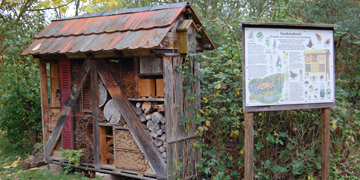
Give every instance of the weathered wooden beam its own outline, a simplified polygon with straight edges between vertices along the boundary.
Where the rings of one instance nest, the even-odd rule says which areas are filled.
[[[120,86],[116,82],[115,78],[113,76],[108,70],[110,69],[104,60],[99,60],[96,64],[98,73],[100,77],[108,91],[110,95],[115,102],[119,111],[123,116],[135,141],[136,141],[140,149],[144,154],[153,170],[154,170],[160,179],[166,178],[166,164],[163,158],[156,148],[152,143],[151,139],[148,135],[139,119],[132,109],[130,103],[126,97],[122,93]]]
[[[150,51],[152,52],[151,53],[157,54],[172,53],[177,53],[177,49],[154,49]]]
[[[47,142],[49,138],[49,134],[50,134],[47,130],[47,126],[49,123],[49,112],[48,95],[47,76],[46,67],[46,63],[43,63],[41,60],[40,62],[40,77],[41,95],[41,104],[42,118],[43,136],[43,142],[45,143]]]
[[[98,122],[99,116],[99,88],[98,84],[99,84],[98,80],[98,76],[96,68],[96,61],[97,60],[94,59],[90,60],[91,82],[91,86],[92,92],[91,90],[92,102],[92,119],[93,123],[94,143],[95,144],[94,149],[95,167],[100,168],[100,163],[101,165],[100,158],[100,148],[98,145],[100,144],[99,131],[99,126]]]
[[[321,180],[325,180],[330,179],[330,109],[328,108],[322,108],[321,111]]]
[[[174,73],[174,69],[173,65],[172,58],[171,56],[165,56],[164,58],[163,56],[164,66],[164,96],[165,102],[164,100],[165,108],[165,118],[168,122],[166,124],[167,133],[166,134],[166,142],[169,142],[175,138],[175,132],[171,129],[176,126],[174,120],[175,113],[174,111],[175,107],[174,100],[174,90],[175,86]],[[173,167],[175,166],[174,159],[176,158],[174,152],[176,150],[174,146],[172,144],[168,144],[167,147],[167,164],[168,162],[167,174],[173,174],[175,171]]]
[[[66,53],[65,56],[66,54],[67,58],[71,59],[72,58],[76,58],[74,59],[79,58],[86,58],[86,54],[84,53]]]
[[[58,120],[55,126],[54,130],[51,134],[48,141],[45,146],[44,150],[45,154],[45,157],[49,157],[55,146],[57,141],[59,138],[66,120],[68,116],[71,109],[72,104],[75,102],[79,95],[83,85],[85,83],[87,75],[90,69],[90,65],[89,60],[85,60],[85,61],[82,66],[81,70],[76,77],[74,82],[73,83],[72,88],[65,103],[63,108],[60,113]]]

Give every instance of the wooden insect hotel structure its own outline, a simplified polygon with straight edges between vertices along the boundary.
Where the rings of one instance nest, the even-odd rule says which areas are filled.
[[[200,83],[192,80],[199,75],[200,67],[199,63],[192,60],[187,54],[193,54],[214,48],[199,19],[188,2],[177,3],[104,12],[78,16],[54,21],[38,35],[35,40],[23,53],[39,59],[40,69],[44,150],[46,162],[64,165],[70,165],[60,157],[60,148],[79,150],[83,150],[80,168],[87,168],[96,172],[108,173],[143,179],[173,179],[174,177],[189,178],[196,176],[195,165],[200,155],[193,147],[195,139],[194,133],[197,127],[194,121],[185,124],[180,120],[184,117],[195,118],[196,109],[200,107]],[[181,71],[185,67],[191,71],[192,77],[186,77]],[[194,94],[196,99],[186,98]]]
[[[316,50],[307,50],[304,52],[305,60],[305,79],[309,77],[309,73],[313,73],[325,76],[325,79],[326,81],[330,79],[330,70],[329,57],[330,53],[329,49],[320,49]]]

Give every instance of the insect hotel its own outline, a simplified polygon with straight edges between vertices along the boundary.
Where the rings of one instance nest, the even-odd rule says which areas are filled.
[[[68,149],[83,150],[80,168],[101,172],[143,179],[157,179],[190,178],[196,176],[195,164],[199,159],[200,155],[193,146],[195,139],[196,124],[191,119],[188,124],[181,121],[182,117],[195,118],[196,108],[200,108],[200,82],[192,80],[199,75],[200,67],[199,63],[192,60],[187,54],[195,54],[204,50],[214,49],[214,45],[205,32],[197,15],[187,2],[103,12],[68,18],[54,21],[36,37],[35,41],[24,51],[22,55],[31,55],[39,60],[41,86],[44,151],[47,163],[70,165],[60,157],[61,148]],[[192,77],[186,77],[182,72],[183,67],[191,70]],[[186,97],[194,94],[196,98],[190,100]]]
[[[328,49],[320,49],[318,50],[307,50],[304,52],[305,60],[305,79],[309,77],[309,73],[314,73],[322,75],[320,77],[326,76],[325,77],[326,82],[329,78],[330,80],[330,72],[329,57],[330,53]]]

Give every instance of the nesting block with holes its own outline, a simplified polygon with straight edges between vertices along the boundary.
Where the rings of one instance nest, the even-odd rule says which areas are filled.
[[[156,84],[155,86],[155,79],[141,79],[139,80],[138,89],[139,93],[139,97],[151,97],[156,95],[155,88]]]
[[[159,79],[156,79],[156,96],[159,97],[164,97],[164,82],[163,78]]]

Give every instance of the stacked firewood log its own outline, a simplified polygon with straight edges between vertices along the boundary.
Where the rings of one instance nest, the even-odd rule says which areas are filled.
[[[158,147],[159,152],[161,153],[165,160],[166,160],[166,121],[164,113],[165,109],[164,105],[163,103],[155,102],[137,102],[133,108],[133,109],[138,116],[144,127],[152,138],[155,146]]]

